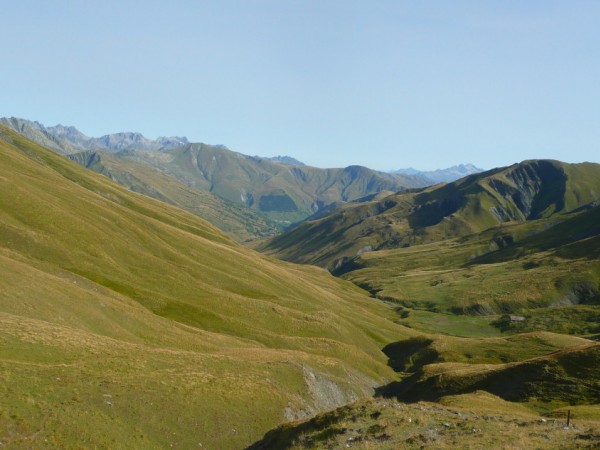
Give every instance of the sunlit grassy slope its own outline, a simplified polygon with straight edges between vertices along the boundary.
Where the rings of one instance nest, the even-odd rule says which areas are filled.
[[[600,208],[597,204],[600,175],[596,164],[569,165],[551,161],[535,161],[467,177],[449,185],[394,195],[375,201],[346,207],[275,238],[270,245],[282,246],[274,253],[287,259],[328,265],[332,272],[370,291],[373,296],[395,302],[414,311],[404,310],[399,323],[426,331],[434,331],[463,336],[493,336],[492,321],[502,330],[521,331],[547,330],[583,335],[599,334],[600,300]],[[526,321],[511,323],[503,314],[525,315]],[[351,257],[357,246],[365,250]],[[394,229],[399,227],[405,231],[398,235]],[[429,216],[439,213],[438,222]],[[486,317],[465,317],[464,313]]]
[[[89,169],[105,175],[135,192],[141,193],[182,208],[208,221],[238,241],[245,241],[275,234],[281,231],[283,226],[269,220],[259,211],[225,200],[206,190],[195,187],[192,183],[187,183],[155,167],[132,159],[120,157],[113,153],[93,151],[89,151],[69,155],[70,159]]]
[[[233,242],[216,228],[189,213],[132,192],[5,129],[0,129],[0,398],[0,442],[11,447],[40,447],[163,448],[171,445],[183,448],[240,448],[258,439],[265,431],[289,418],[301,417],[367,395],[376,384],[391,380],[395,376],[380,348],[413,333],[393,322],[394,311],[367,297],[349,282],[335,279],[320,268],[295,266],[268,259]]]
[[[117,157],[148,165],[198,189],[209,191],[229,201],[261,212],[271,219],[285,225],[303,220],[330,203],[356,199],[385,190],[397,191],[406,188],[427,186],[428,182],[418,176],[382,173],[360,166],[352,166],[344,168],[324,169],[306,166],[292,166],[280,164],[269,160],[237,153],[222,147],[203,144],[192,144],[162,152],[120,152]]]
[[[597,320],[599,311],[594,312],[600,302],[600,206],[559,218],[500,227],[459,239],[449,240],[400,249],[366,253],[355,261],[355,269],[341,276],[366,288],[379,297],[388,299],[409,307],[447,313],[490,315],[508,313],[531,314],[531,319],[511,327],[520,330],[547,329],[560,332],[572,332],[578,334],[591,334],[600,332]],[[410,322],[410,313],[406,312],[406,324]],[[542,314],[553,320],[541,321]]]

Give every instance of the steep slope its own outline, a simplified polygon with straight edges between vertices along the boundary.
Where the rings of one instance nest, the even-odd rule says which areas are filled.
[[[266,258],[233,242],[214,227],[187,212],[134,193],[43,148],[6,129],[0,127],[0,382],[0,441],[10,447],[178,447],[241,448],[287,418],[301,417],[367,395],[375,385],[394,377],[380,348],[412,333],[390,321],[392,311],[366,297],[351,284],[333,278],[321,269],[290,265]]]
[[[428,183],[418,177],[380,173],[360,166],[352,166],[341,169],[321,169],[304,166],[292,166],[275,163],[266,159],[248,156],[219,147],[202,144],[192,144],[160,153],[142,152],[121,152],[118,157],[145,163],[194,187],[208,191],[232,202],[252,208],[265,214],[272,219],[288,224],[304,219],[330,203],[338,201],[346,202],[385,190],[398,191],[406,188],[424,186]]]
[[[271,221],[258,211],[223,199],[209,192],[193,187],[146,164],[123,158],[118,158],[114,154],[96,151],[90,151],[67,155],[70,159],[87,168],[104,175],[133,191],[146,195],[182,208],[208,221],[232,237],[237,241],[241,242],[276,234],[281,231],[281,226]]]
[[[0,118],[0,125],[4,126],[14,131],[43,146],[63,155],[70,154],[78,151],[77,147],[72,145],[68,142],[56,136],[50,132],[40,123],[12,117],[10,118],[2,117],[4,118]]]
[[[289,261],[313,263],[333,269],[366,250],[374,250],[404,247],[472,234],[507,223],[530,221],[552,217],[569,212],[600,198],[600,165],[591,163],[569,164],[546,160],[536,160],[469,176],[452,183],[420,190],[398,193],[377,201],[343,207],[320,219],[305,223],[274,239],[264,248],[270,253]]]
[[[194,211],[199,208],[205,211],[214,206],[216,199],[196,192],[209,192],[229,202],[227,218],[206,217],[240,240],[273,234],[274,227],[281,229],[302,220],[336,202],[346,202],[387,190],[398,191],[406,188],[427,186],[430,182],[418,176],[386,174],[358,166],[353,166],[342,169],[321,169],[308,167],[290,157],[260,158],[233,152],[221,145],[190,144],[185,137],[159,138],[151,141],[139,133],[117,133],[96,138],[88,137],[73,127],[44,127],[41,123],[12,118],[2,118],[0,123],[44,146],[61,154],[72,155],[83,151],[103,151],[116,154],[110,161],[113,179],[131,188],[134,183],[140,192]],[[164,193],[165,184],[180,186],[179,193]],[[88,157],[83,154],[72,159],[87,165]],[[247,213],[235,209],[234,205],[254,210]],[[97,163],[85,167],[102,170]],[[184,195],[182,189],[188,190]]]

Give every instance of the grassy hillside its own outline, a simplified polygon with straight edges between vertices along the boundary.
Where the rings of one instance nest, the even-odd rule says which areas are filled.
[[[193,187],[146,164],[125,158],[118,158],[113,153],[95,152],[82,152],[70,155],[69,158],[83,166],[108,177],[135,192],[141,193],[182,208],[208,221],[238,241],[246,241],[276,234],[282,230],[282,225],[269,220],[260,212],[223,199],[207,191]]]
[[[547,330],[584,335],[599,333],[598,319],[600,312],[600,206],[561,218],[560,222],[552,219],[496,228],[463,238],[398,249],[366,253],[353,261],[353,270],[341,276],[370,291],[373,295],[405,306],[400,323],[417,328],[442,331],[434,325],[437,319],[423,314],[422,310],[440,313],[446,318],[450,314],[473,314],[490,317],[477,319],[479,324],[492,322],[502,330],[521,331]],[[501,314],[516,314],[525,317],[525,321],[511,322],[507,316],[500,318]],[[466,336],[458,324],[454,333]],[[462,321],[459,316],[447,320]]]
[[[429,181],[417,175],[393,174],[379,172],[360,166],[352,166],[341,169],[321,169],[293,164],[293,158],[285,159],[252,157],[231,151],[225,147],[202,144],[188,144],[187,139],[178,137],[149,140],[138,133],[119,133],[98,138],[89,138],[73,127],[58,126],[47,128],[36,122],[12,118],[1,118],[0,124],[60,154],[68,155],[76,162],[108,176],[131,189],[183,208],[208,220],[240,241],[259,238],[271,235],[296,222],[301,221],[334,203],[350,201],[387,190],[398,191],[407,188],[427,186]]]
[[[185,183],[198,189],[206,190],[234,203],[249,207],[265,214],[271,219],[286,225],[302,220],[329,204],[338,201],[349,201],[385,190],[397,191],[402,189],[427,185],[427,181],[415,176],[388,174],[374,171],[361,166],[352,166],[342,169],[321,169],[305,166],[292,166],[276,163],[269,160],[245,155],[220,147],[203,144],[192,144],[162,152],[119,152],[118,157],[142,162]]]
[[[600,166],[595,164],[566,164],[550,161],[534,161],[467,177],[454,183],[396,194],[362,203],[347,205],[321,218],[307,222],[271,240],[266,251],[288,260],[325,265],[335,274],[369,291],[372,296],[401,305],[398,323],[427,332],[438,332],[461,336],[492,336],[502,331],[519,332],[544,330],[581,335],[600,334],[600,208],[596,201],[600,176]],[[525,320],[510,320],[510,314],[521,316]]]
[[[537,333],[502,339],[462,339],[434,336],[422,336],[398,342],[385,348],[395,370],[409,370],[411,375],[380,390],[380,398],[355,403],[320,415],[310,420],[285,424],[269,432],[250,448],[256,449],[281,448],[386,448],[507,448],[596,448],[600,443],[600,384],[596,373],[599,362],[600,345],[581,339],[554,335],[550,333]],[[571,414],[570,426],[566,427],[568,410]]]
[[[382,199],[343,207],[322,218],[304,223],[284,234],[273,238],[265,248],[266,252],[291,261],[317,264],[334,270],[364,251],[399,248],[470,235],[495,227],[557,217],[600,199],[600,165],[591,163],[567,164],[555,161],[535,160],[469,176],[455,182],[419,190],[399,193]]]
[[[396,314],[383,304],[375,303],[350,283],[333,278],[321,269],[291,265],[264,257],[237,244],[208,223],[191,214],[130,191],[47,150],[4,128],[0,131],[0,345],[0,441],[10,447],[178,447],[239,448],[255,441],[276,424],[368,395],[374,387],[395,377],[381,349],[388,343],[414,334],[391,320]]]

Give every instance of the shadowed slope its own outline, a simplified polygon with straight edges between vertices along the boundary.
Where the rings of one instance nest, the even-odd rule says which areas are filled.
[[[418,191],[402,192],[377,201],[343,207],[322,218],[304,223],[284,234],[273,238],[264,249],[268,252],[290,261],[318,264],[334,270],[364,250],[372,250],[398,248],[472,234],[507,223],[528,221],[546,218],[571,211],[600,198],[600,165],[591,163],[567,164],[554,161],[534,160],[469,176],[455,182]]]

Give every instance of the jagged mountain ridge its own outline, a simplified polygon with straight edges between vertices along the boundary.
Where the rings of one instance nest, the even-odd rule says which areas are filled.
[[[305,166],[306,164],[290,156],[284,155],[286,156],[279,155],[278,156],[270,157],[264,157],[256,156],[256,158],[262,159],[266,159],[273,162],[286,165],[297,166]]]
[[[110,151],[133,150],[160,151],[184,145],[190,142],[185,137],[160,137],[154,140],[145,137],[139,132],[123,132],[105,135],[100,137],[89,137],[81,132],[76,127],[59,125],[47,127],[38,122],[11,117],[12,118],[0,118],[0,124],[4,125],[49,148],[62,154],[70,154],[85,150],[101,150]]]
[[[469,175],[483,172],[484,170],[473,165],[473,164],[468,163],[466,164],[461,164],[453,166],[449,168],[430,171],[423,171],[411,168],[405,169],[398,169],[391,172],[392,173],[402,174],[417,175],[429,180],[433,184],[444,182],[452,182]]]

